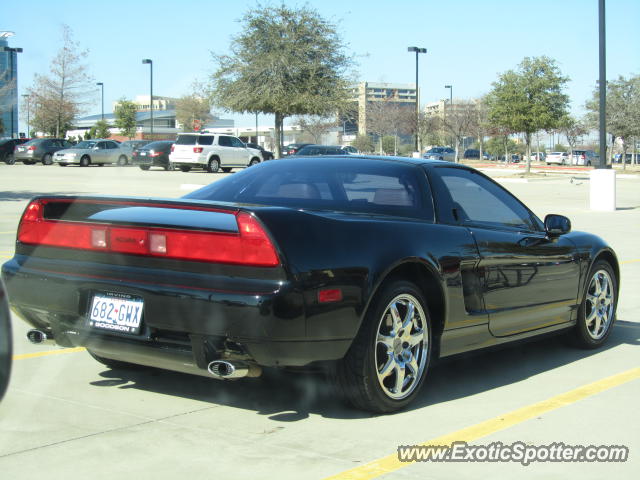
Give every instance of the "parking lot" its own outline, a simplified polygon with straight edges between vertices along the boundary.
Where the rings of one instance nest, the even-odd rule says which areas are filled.
[[[440,362],[433,368],[417,401],[406,410],[393,415],[377,416],[346,408],[336,399],[330,386],[318,374],[266,371],[261,378],[227,382],[152,369],[110,370],[90,358],[84,350],[29,345],[26,338],[27,325],[14,315],[14,360],[11,384],[0,409],[0,468],[4,479],[59,478],[150,478],[235,479],[412,478],[429,479],[494,477],[515,478],[636,478],[640,467],[640,413],[636,405],[640,396],[640,248],[640,176],[620,175],[617,182],[618,209],[614,212],[589,211],[589,177],[587,171],[529,179],[511,178],[510,171],[487,169],[540,216],[555,212],[570,217],[575,230],[586,230],[604,237],[614,248],[621,263],[621,286],[617,323],[605,347],[594,351],[572,350],[558,337]],[[109,194],[163,197],[176,197],[226,175],[197,172],[142,171],[132,167],[68,168],[0,164],[0,263],[12,257],[18,218],[30,198],[39,194]],[[476,445],[523,443],[538,446],[561,442],[567,445],[624,445],[631,451],[626,463],[542,462],[524,466],[517,462],[398,463],[396,453],[400,445],[443,444],[462,439]]]

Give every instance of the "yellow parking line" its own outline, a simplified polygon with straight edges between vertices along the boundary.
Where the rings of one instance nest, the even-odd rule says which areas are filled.
[[[632,263],[640,262],[640,259],[632,259],[634,260],[629,260],[620,262],[621,264],[625,264]]]
[[[640,367],[638,367],[577,388],[567,392],[480,423],[433,439],[420,445],[425,446],[432,446],[449,445],[455,441],[473,442],[478,439],[511,427],[548,412],[574,403],[578,401],[612,388],[640,378]],[[397,453],[393,454],[329,477],[324,480],[368,480],[393,472],[412,464],[411,462],[399,462]]]
[[[19,360],[40,357],[52,355],[64,354],[78,352],[87,350],[83,347],[75,347],[73,348],[66,348],[62,349],[50,350],[25,354],[21,354],[13,355],[13,360]]]

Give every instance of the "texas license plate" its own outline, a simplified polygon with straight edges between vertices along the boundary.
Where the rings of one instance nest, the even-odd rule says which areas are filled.
[[[143,312],[143,300],[124,295],[94,294],[90,307],[89,318],[89,323],[90,327],[97,329],[130,334],[138,334],[140,330],[140,326]]]

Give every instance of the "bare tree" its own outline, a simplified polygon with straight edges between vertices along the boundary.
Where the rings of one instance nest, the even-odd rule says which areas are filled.
[[[581,121],[572,116],[568,115],[561,123],[559,129],[560,132],[565,135],[570,148],[570,151],[572,154],[578,142],[579,138],[588,133],[588,129],[585,124]]]
[[[484,150],[484,139],[488,134],[490,127],[488,113],[489,109],[485,97],[475,100],[475,107],[472,112],[473,113],[470,125],[470,131],[477,139],[479,147],[479,158],[482,159]]]
[[[213,118],[211,114],[211,108],[212,104],[210,95],[205,86],[201,82],[195,81],[191,87],[191,93],[180,97],[176,102],[176,119],[178,123],[182,125],[183,131],[189,131],[198,130]]]
[[[318,144],[322,142],[322,137],[328,133],[338,125],[339,120],[334,116],[301,115],[294,118],[294,123],[297,123],[302,131],[310,136],[314,143]]]
[[[453,136],[455,145],[455,162],[459,163],[459,146],[465,135],[472,133],[474,119],[476,115],[476,103],[472,101],[457,100],[454,108],[447,109],[442,117],[442,125],[445,131]]]
[[[52,134],[58,137],[64,135],[71,126],[74,118],[79,114],[84,112],[89,104],[95,99],[95,91],[93,78],[87,73],[85,61],[88,55],[88,51],[78,51],[79,44],[73,41],[71,28],[63,24],[62,39],[62,46],[50,64],[47,75],[35,74],[33,85],[26,90],[31,98],[30,104],[32,123],[37,130]]]
[[[415,124],[415,115],[412,108],[389,99],[381,101],[371,102],[367,103],[366,126],[367,132],[372,133],[379,137],[379,150],[381,155],[383,153],[382,142],[382,137],[386,135],[394,136],[394,154],[397,154],[398,140],[398,135],[411,132],[412,128]]]

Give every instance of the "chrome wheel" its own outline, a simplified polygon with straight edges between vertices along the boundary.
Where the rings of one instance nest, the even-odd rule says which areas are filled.
[[[419,385],[427,363],[429,344],[429,337],[425,314],[419,301],[410,294],[401,294],[394,298],[387,306],[378,325],[375,352],[375,362],[378,381],[385,395],[394,400],[401,400],[410,395]]]
[[[596,271],[590,281],[584,301],[585,323],[588,335],[594,340],[599,340],[605,336],[613,319],[615,310],[615,292],[612,280],[608,272],[603,269]]]

